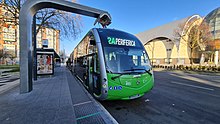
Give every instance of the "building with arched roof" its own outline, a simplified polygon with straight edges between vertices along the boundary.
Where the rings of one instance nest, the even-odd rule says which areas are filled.
[[[220,39],[220,7],[216,9],[211,12],[204,18],[204,22],[208,23],[211,28],[210,30],[213,35],[213,38],[216,39]]]
[[[136,36],[141,40],[144,45],[151,41],[155,39],[165,38],[169,39],[173,39],[173,31],[174,31],[176,27],[178,27],[179,24],[186,22],[187,18],[183,18],[185,19],[178,20],[164,25],[148,30],[137,34]]]
[[[172,22],[140,33],[136,34],[137,37],[141,40],[144,45],[145,48],[148,53],[149,57],[154,64],[190,64],[190,57],[193,58],[194,63],[195,62],[199,62],[199,54],[195,54],[195,53],[191,55],[190,49],[189,49],[186,40],[187,42],[188,36],[185,34],[188,34],[193,26],[198,25],[200,25],[203,19],[198,15],[193,15],[193,16]],[[181,31],[180,29],[179,32],[180,37],[175,36],[175,34],[180,27],[181,27]]]
[[[136,36],[141,40],[145,47],[149,55],[149,57],[154,64],[190,64],[190,59],[193,63],[200,64],[207,64],[220,65],[220,53],[219,55],[220,47],[220,7],[212,11],[203,18],[198,15],[195,15],[163,25],[143,32],[136,34]],[[202,44],[202,43],[198,44],[199,47],[195,49],[191,49],[188,44],[189,44],[189,36],[186,35],[197,25],[198,27],[202,27],[202,25],[208,25],[208,31],[211,35],[211,37],[206,43]],[[179,29],[180,25],[182,25],[182,29],[179,37],[175,36],[175,32]]]
[[[219,65],[220,55],[219,53],[220,49],[220,7],[216,9],[209,13],[204,19],[203,23],[207,23],[210,27],[210,32],[212,33],[213,39],[214,40],[210,41],[206,48],[206,54],[207,52],[206,57],[208,53],[209,54],[209,58],[214,60],[215,65],[216,64],[218,63]]]

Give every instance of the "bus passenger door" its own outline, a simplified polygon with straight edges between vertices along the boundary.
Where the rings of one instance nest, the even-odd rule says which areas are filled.
[[[96,95],[100,95],[101,93],[101,89],[100,74],[100,68],[99,61],[97,53],[93,56],[92,60],[93,70],[92,75],[93,87],[93,91]]]
[[[92,56],[89,56],[88,59],[88,67],[87,72],[88,70],[87,74],[88,74],[87,81],[89,88],[89,90],[92,94],[93,92],[93,76],[92,75],[94,70],[93,67],[94,69],[94,64]]]

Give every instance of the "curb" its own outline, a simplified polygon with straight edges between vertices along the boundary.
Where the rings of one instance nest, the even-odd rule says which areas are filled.
[[[101,104],[102,103],[100,103],[92,97],[92,96],[85,88],[76,76],[75,77],[73,72],[72,75],[76,80],[80,86],[80,88],[81,86],[83,90],[89,97],[96,105],[99,109],[100,107],[100,111],[101,111],[106,114],[101,116],[103,117],[103,118],[106,123],[107,124],[111,124],[109,123],[115,124],[119,124],[112,116]],[[107,118],[109,119],[106,119]]]

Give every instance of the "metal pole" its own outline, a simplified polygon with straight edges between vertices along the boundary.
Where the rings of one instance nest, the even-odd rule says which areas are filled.
[[[36,43],[37,45],[36,41],[37,43],[36,38],[36,34],[37,36],[36,31],[36,13],[33,17],[33,25],[32,23],[33,27],[33,30],[32,28],[33,32],[32,36],[33,48],[33,76],[34,80],[37,80],[37,63],[36,48]]]

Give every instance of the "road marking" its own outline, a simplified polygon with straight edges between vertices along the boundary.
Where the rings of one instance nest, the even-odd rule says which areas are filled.
[[[206,92],[200,92],[202,91],[199,92],[195,91],[193,92],[200,93],[204,93],[202,94],[213,96],[211,97],[216,97],[220,98],[220,96],[218,95],[211,94]]]
[[[213,82],[206,80],[205,80],[191,76],[187,75],[179,76],[181,75],[171,74],[170,75],[185,79],[195,81],[199,83],[201,83],[213,86],[218,87],[220,87],[220,83],[217,83],[217,84]]]
[[[73,105],[73,106],[77,106],[90,103],[93,101],[88,101],[86,102],[78,103]]]
[[[204,87],[193,85],[183,83],[172,81],[170,83],[182,85],[196,88],[207,90],[214,91],[214,89]]]

